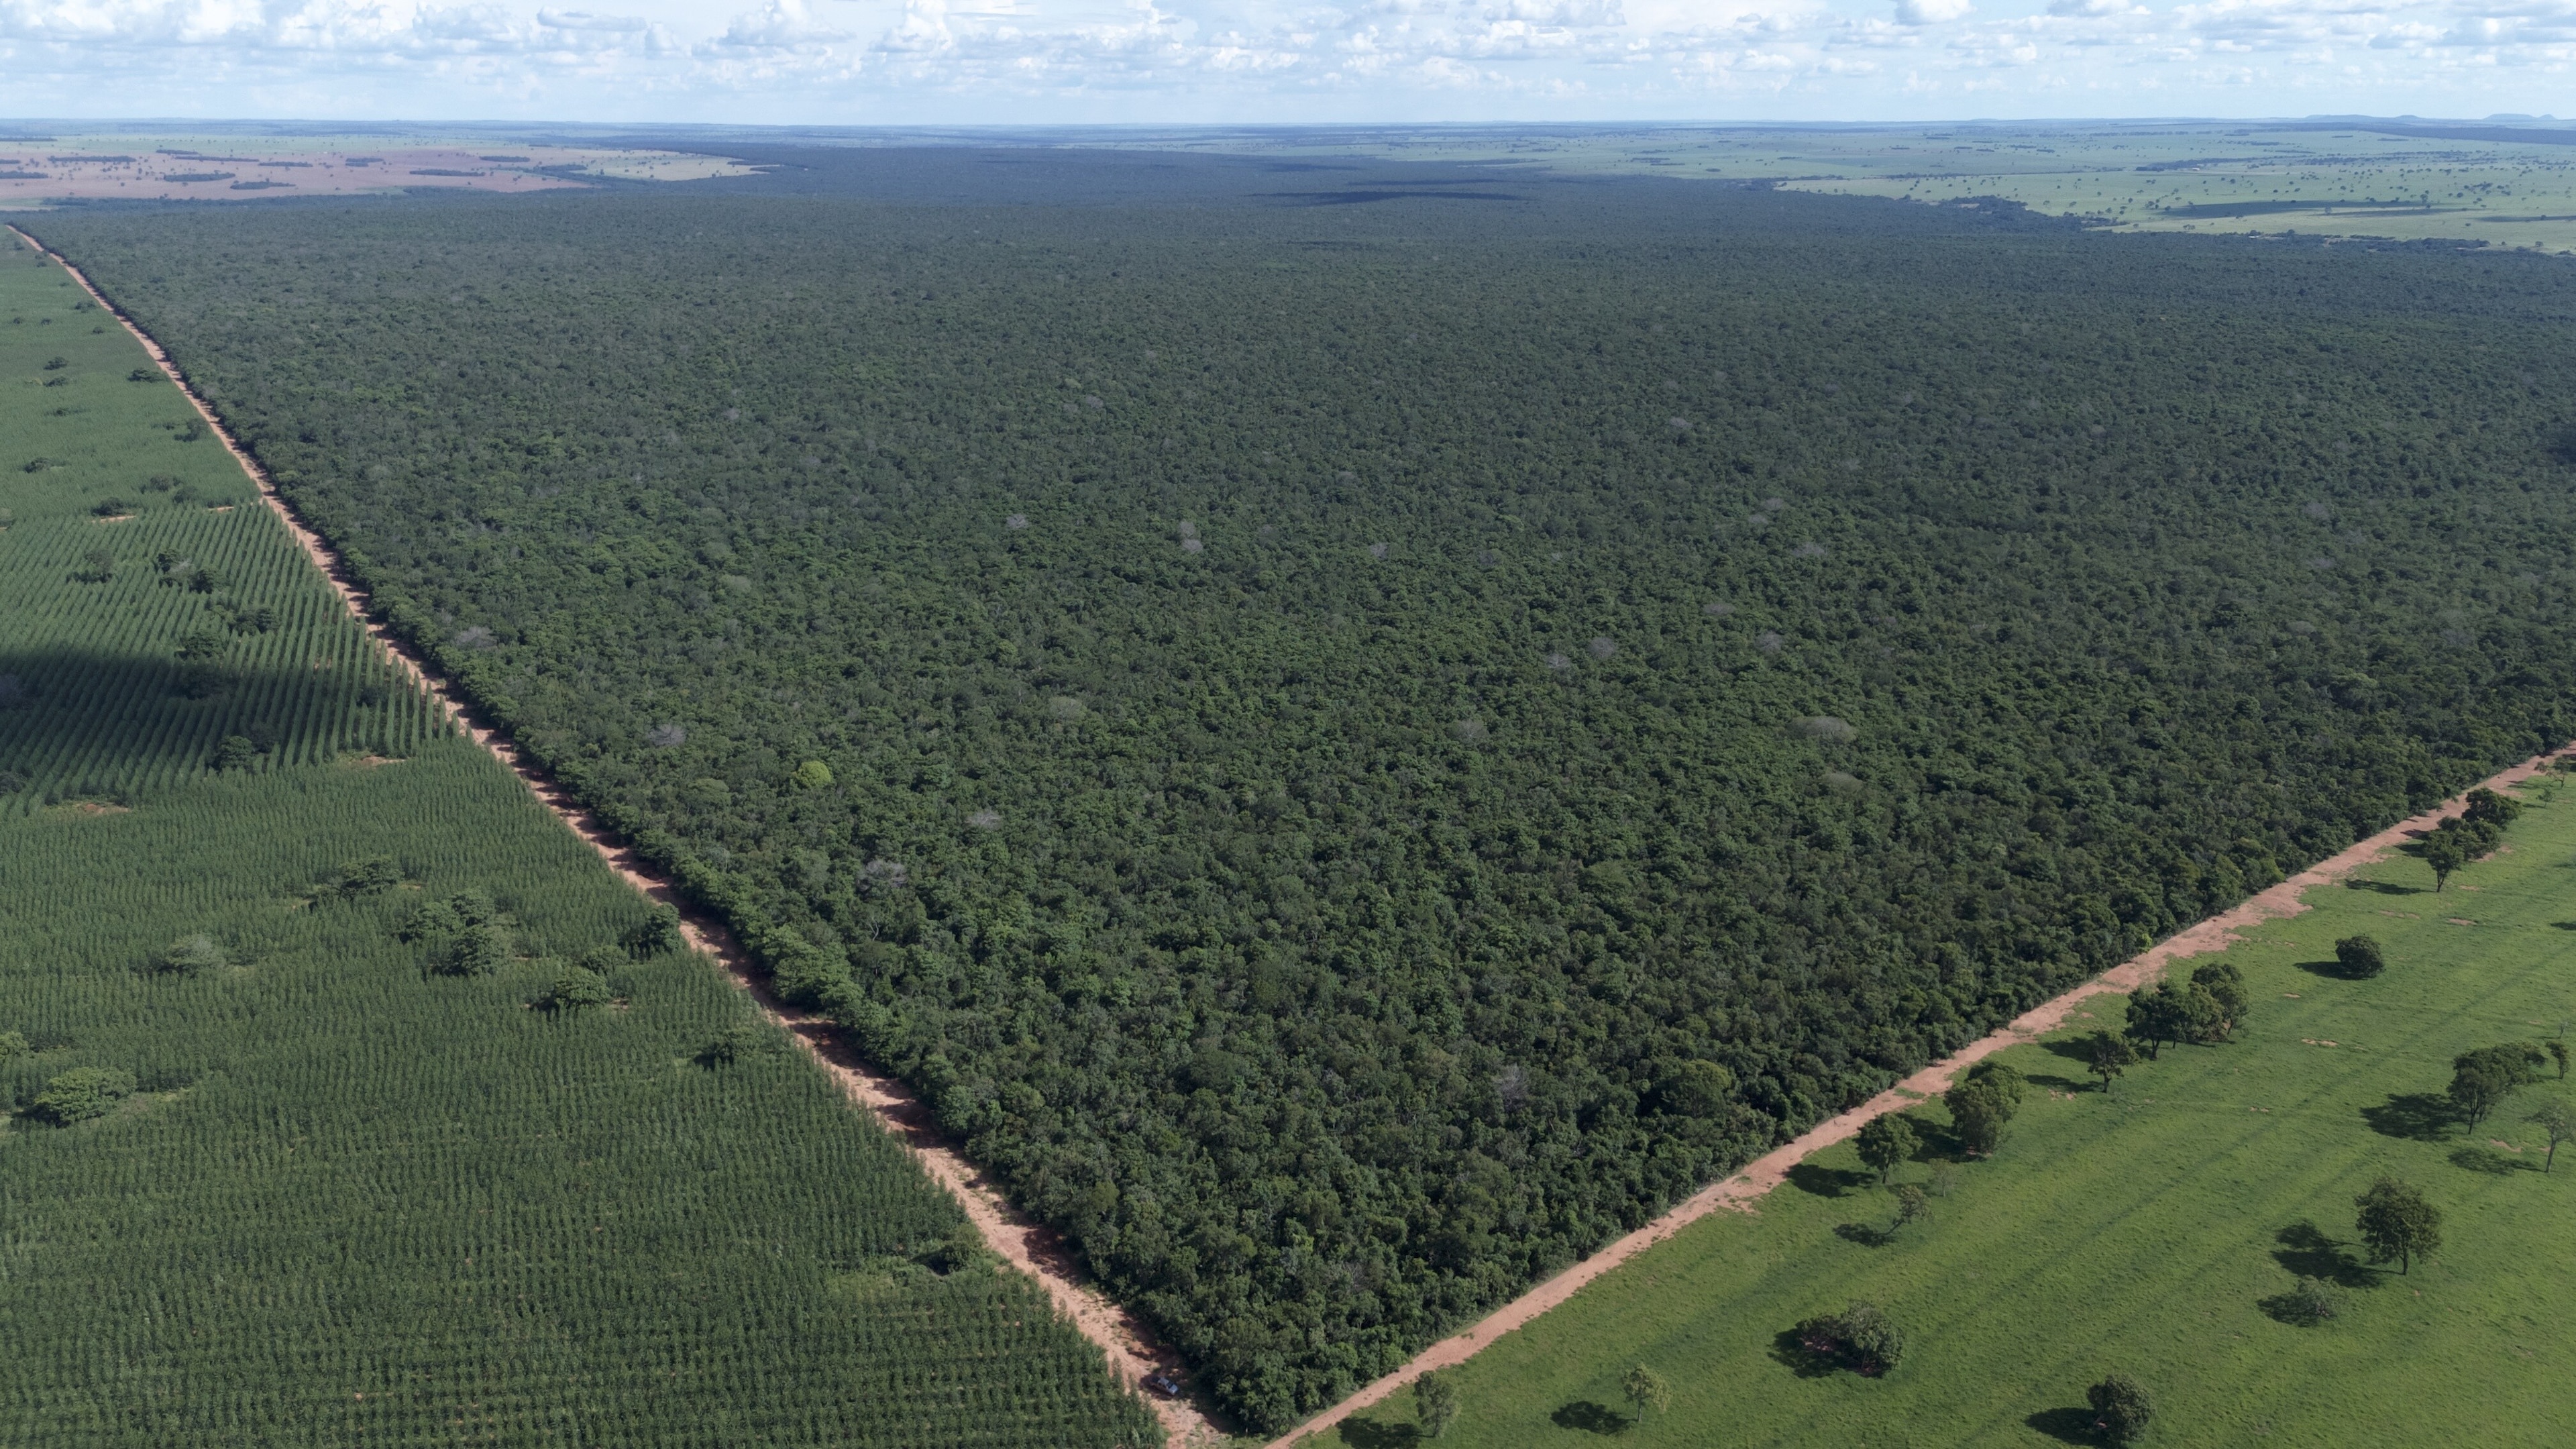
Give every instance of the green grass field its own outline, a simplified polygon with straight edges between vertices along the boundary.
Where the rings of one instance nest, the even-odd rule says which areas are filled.
[[[2576,795],[2542,784],[2501,854],[2465,869],[2438,898],[2420,861],[2395,856],[2229,951],[2257,1004],[2230,1045],[2169,1047],[2103,1094],[2055,1041],[2007,1053],[2036,1089],[1993,1161],[1950,1163],[1934,1143],[1896,1181],[1955,1180],[1930,1220],[1882,1242],[1894,1205],[1847,1144],[1810,1161],[1754,1215],[1721,1215],[1692,1226],[1455,1371],[1464,1410],[1443,1443],[1478,1446],[1580,1445],[1605,1432],[1637,1445],[2035,1445],[2085,1441],[2084,1388],[2110,1370],[2129,1372],[2156,1395],[2153,1445],[2538,1445],[2562,1442],[2576,1422],[2576,1320],[2564,1299],[2576,1262],[2576,1151],[2566,1178],[2542,1173],[2543,1143],[2522,1119],[2561,1082],[2531,1087],[2472,1132],[2444,1119],[2438,1103],[2456,1053],[2497,1042],[2555,1037],[2576,1009]],[[1802,1374],[1783,1330],[1860,1298],[1882,1304],[1910,1334],[1906,1359],[1885,1378]],[[2445,1214],[2446,1247],[2407,1275],[2361,1263],[2351,1199],[2383,1172],[2413,1181]],[[2345,1312],[2322,1327],[2292,1327],[2264,1309],[2301,1273],[2344,1284]],[[2334,940],[2362,932],[2385,943],[2391,967],[2376,980],[2347,980],[2331,970]],[[1399,1398],[1341,1431],[1353,1445],[1412,1443],[1410,1398]],[[1637,1420],[1619,1385],[1633,1364],[1650,1366],[1673,1386],[1671,1409]],[[2116,1022],[2121,998],[2103,998],[2083,1028]],[[1912,1115],[1945,1124],[1937,1102]]]
[[[710,1041],[753,1020],[749,1001],[704,960],[670,951],[614,952],[601,976],[612,1003],[556,1014],[529,1005],[584,952],[614,946],[647,908],[492,759],[458,737],[381,661],[211,437],[182,442],[185,400],[163,380],[128,381],[145,354],[52,269],[16,253],[0,264],[0,784],[0,1355],[0,1442],[14,1446],[451,1444],[1101,1446],[1159,1442],[1152,1422],[1030,1283],[948,1253],[964,1218],[889,1139],[778,1038],[731,1066],[700,1059]],[[397,932],[417,904],[462,893],[487,898],[508,957],[480,976],[434,974],[435,945]],[[91,1067],[126,1076],[107,1114],[54,1126],[38,1108],[50,1082]],[[189,972],[148,969],[165,946],[200,935],[221,955]],[[316,890],[346,862],[388,859],[378,890]]]

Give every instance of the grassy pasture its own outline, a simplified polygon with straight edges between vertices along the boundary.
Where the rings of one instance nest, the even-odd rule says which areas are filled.
[[[1027,1282],[944,1253],[964,1219],[892,1142],[784,1045],[717,1068],[701,1050],[751,1017],[747,1000],[704,961],[670,952],[620,960],[605,977],[614,1004],[557,1016],[529,1007],[573,956],[620,940],[646,907],[512,778],[388,671],[212,439],[178,441],[186,403],[164,380],[128,381],[146,357],[46,265],[0,259],[0,659],[0,1017],[0,1164],[0,1442],[14,1446],[407,1444],[1122,1445],[1157,1441],[1152,1421]],[[396,926],[421,900],[478,892],[502,911],[513,958],[487,976],[438,976]],[[104,1116],[54,1127],[30,1109],[50,1081],[82,1067],[129,1073],[135,1090]],[[313,890],[344,862],[390,856],[401,882],[365,895]],[[223,958],[189,974],[146,970],[161,947],[202,933]],[[267,747],[217,770],[221,741],[255,734]],[[177,658],[190,636],[212,636],[207,659]],[[111,493],[129,504],[109,523],[95,509]]]
[[[2522,1118],[2565,1084],[2545,1080],[2469,1131],[2439,1106],[2454,1054],[2496,1042],[2553,1037],[2576,1010],[2576,796],[2543,784],[2500,855],[2469,867],[2438,897],[2421,862],[2394,856],[2229,951],[2257,1006],[2230,1045],[2168,1048],[2102,1094],[2072,1052],[2072,1034],[2006,1054],[2035,1086],[1999,1155],[1986,1163],[1952,1161],[1937,1101],[1913,1110],[1928,1144],[1896,1182],[1955,1181],[1929,1221],[1887,1238],[1894,1203],[1847,1145],[1820,1155],[1750,1216],[1721,1215],[1696,1224],[1455,1371],[1465,1409],[1444,1444],[1577,1446],[1604,1432],[1636,1445],[2037,1445],[2084,1441],[2083,1388],[2109,1370],[2129,1372],[2156,1394],[2155,1445],[2504,1445],[2558,1443],[2576,1421],[2576,1393],[2563,1370],[2576,1343],[2563,1292],[2576,1265],[2576,1159],[2565,1178],[2541,1172],[2542,1143]],[[1860,1298],[1881,1303],[1910,1334],[1906,1359],[1884,1379],[1802,1373],[1783,1331]],[[2446,1247],[2405,1276],[2361,1262],[2351,1199],[2383,1172],[2413,1181],[2445,1214]],[[2299,1273],[2341,1284],[2344,1313],[2321,1327],[2294,1327],[2265,1308]],[[1340,1432],[1353,1445],[1412,1443],[1409,1400],[1400,1398]],[[2332,968],[2335,939],[2375,934],[2390,954],[2384,977],[2351,981]],[[1641,1362],[1673,1385],[1671,1410],[1636,1418],[1619,1380]],[[2117,997],[2094,1020],[2114,1024]]]

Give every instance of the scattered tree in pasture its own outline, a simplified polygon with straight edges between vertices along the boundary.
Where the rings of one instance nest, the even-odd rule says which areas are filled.
[[[2548,1058],[2537,1045],[2522,1041],[2485,1047],[2454,1057],[2455,1074],[2446,1094],[2470,1127],[2478,1124],[2515,1092],[2538,1081],[2537,1067]]]
[[[1896,1210],[1889,1232],[1893,1234],[1916,1222],[1928,1219],[1930,1212],[1930,1196],[1922,1186],[1908,1183],[1895,1188]]]
[[[2436,830],[2423,841],[2422,857],[2435,874],[2437,894],[2445,889],[2448,877],[2462,867],[2468,860],[2465,846],[2456,832]]]
[[[111,1068],[83,1067],[50,1078],[31,1104],[31,1114],[39,1119],[62,1127],[106,1115],[136,1090],[137,1084],[133,1074]]]
[[[2211,962],[2198,967],[2191,978],[2192,988],[2206,995],[2210,1005],[2195,1017],[2196,1040],[2206,1043],[2224,1042],[2244,1020],[2250,1008],[2250,998],[2244,987],[2241,972],[2233,965],[2223,962]]]
[[[1911,1158],[1919,1146],[1919,1138],[1912,1125],[1901,1113],[1887,1113],[1873,1119],[1862,1127],[1856,1138],[1856,1147],[1862,1162],[1880,1175],[1883,1184],[1889,1181],[1895,1168]]]
[[[1906,1346],[1903,1331],[1880,1307],[1868,1301],[1855,1301],[1839,1314],[1820,1315],[1801,1322],[1791,1332],[1806,1352],[1866,1376],[1876,1376],[1898,1366]]]
[[[2521,801],[2486,787],[2477,787],[2466,793],[2466,808],[2462,818],[2473,825],[2489,827],[2499,832],[2511,824],[2524,808]]]
[[[1663,1377],[1641,1363],[1632,1367],[1622,1378],[1622,1393],[1629,1403],[1636,1408],[1641,1417],[1650,1410],[1660,1412],[1669,1408],[1671,1395],[1669,1386]]]
[[[1444,1437],[1459,1412],[1459,1398],[1454,1382],[1442,1374],[1427,1371],[1417,1376],[1412,1385],[1417,1424],[1424,1438]]]
[[[2569,1074],[2571,1051],[2568,1043],[2562,1038],[2554,1038],[2543,1045],[2556,1066],[2558,1080],[2565,1081]]]
[[[2355,1198],[2358,1231],[2374,1264],[2394,1260],[2401,1262],[2401,1274],[2411,1273],[2411,1258],[2436,1253],[2441,1245],[2441,1214],[2412,1184],[2383,1175],[2364,1193]]]
[[[2124,1374],[2111,1373],[2088,1389],[2087,1400],[2094,1416],[2093,1431],[2115,1445],[2134,1444],[2144,1437],[2153,1416],[2152,1402],[2146,1390]]]
[[[2355,935],[2338,940],[2335,944],[2336,957],[2343,974],[2355,978],[2369,978],[2379,976],[2385,969],[2385,958],[2381,944],[2369,935]]]
[[[2343,1296],[2330,1284],[2316,1277],[2301,1275],[2287,1292],[2265,1302],[2264,1306],[2277,1318],[2296,1325],[2310,1327],[2318,1326],[2339,1316],[2343,1307]]]
[[[1964,1149],[1977,1156],[1989,1156],[1996,1150],[2020,1103],[2023,1079],[2015,1069],[1991,1060],[1972,1066],[1965,1080],[1945,1092],[1943,1100],[1953,1119],[1953,1129]]]
[[[2148,1043],[2150,1061],[2159,1060],[2161,1047],[2164,1043],[2191,1040],[2196,1030],[2196,1020],[2205,1013],[2197,1012],[2186,990],[2167,980],[2132,995],[2127,1010],[2127,1034]],[[2214,1012],[2216,1003],[2212,1001],[2208,1008]]]
[[[2554,1171],[2554,1157],[2557,1147],[2568,1140],[2576,1139],[2576,1115],[2564,1100],[2550,1099],[2526,1117],[2525,1122],[2541,1127],[2546,1137],[2547,1151],[2544,1166],[2544,1172]]]
[[[187,975],[222,968],[226,964],[226,957],[220,946],[208,935],[200,933],[179,938],[155,953],[151,969],[161,973]]]
[[[2138,1060],[2137,1051],[2124,1035],[2106,1030],[2093,1033],[2086,1049],[2087,1071],[2100,1079],[2102,1092],[2109,1093],[2114,1080]]]

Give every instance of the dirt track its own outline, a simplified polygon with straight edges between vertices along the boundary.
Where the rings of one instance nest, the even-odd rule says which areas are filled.
[[[1153,1408],[1177,1449],[1224,1443],[1225,1436],[1196,1402],[1166,1400],[1136,1388],[1143,1376],[1159,1368],[1183,1376],[1180,1358],[1157,1343],[1142,1323],[1086,1282],[1056,1233],[1019,1215],[939,1132],[927,1107],[895,1080],[872,1071],[849,1052],[830,1022],[785,1011],[769,994],[761,974],[721,923],[697,912],[505,737],[485,724],[387,628],[371,618],[365,594],[348,579],[335,553],[293,514],[264,472],[184,380],[163,349],[102,295],[79,270],[12,225],[20,241],[50,257],[131,333],[197,410],[364,629],[468,735],[511,769],[549,810],[595,848],[611,869],[646,896],[679,909],[690,944],[720,961],[735,981],[835,1079],[850,1098],[873,1113],[936,1182],[956,1199],[993,1251],[1041,1284],[1060,1313],[1103,1350],[1115,1375]]]
[[[1570,1299],[1584,1286],[1687,1225],[1720,1210],[1752,1211],[1754,1202],[1784,1182],[1792,1168],[1814,1153],[1850,1138],[1876,1116],[1903,1110],[1947,1089],[1963,1069],[1984,1058],[2064,1026],[2083,1002],[2098,995],[2131,993],[2155,981],[2175,962],[2223,951],[2247,928],[2304,912],[2303,893],[2341,879],[2387,854],[2461,803],[2457,799],[2391,827],[2195,926],[2028,1012],[1952,1056],[1916,1072],[1891,1089],[1819,1125],[1747,1166],[1741,1173],[1705,1188],[1658,1218],[1528,1292],[1273,1442],[1269,1449],[1281,1449],[1329,1430],[1350,1415],[1393,1396],[1418,1374],[1463,1363],[1482,1348]],[[2505,788],[2530,777],[2576,745],[2516,765],[2482,782],[2488,788]]]

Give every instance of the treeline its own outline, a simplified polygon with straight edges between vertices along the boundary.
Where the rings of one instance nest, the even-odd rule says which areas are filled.
[[[44,219],[40,226],[173,350],[399,624],[597,810],[754,944],[793,998],[828,1007],[1254,1423],[1280,1425],[1801,1127],[2170,930],[2570,733],[2568,466],[2554,456],[2571,284],[2534,260],[2258,248],[1986,223],[1973,215],[1786,194],[1522,180],[1519,202],[975,208],[659,194]]]

